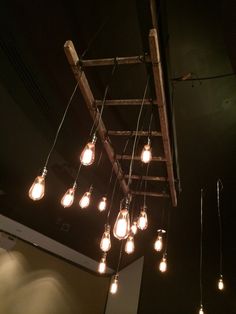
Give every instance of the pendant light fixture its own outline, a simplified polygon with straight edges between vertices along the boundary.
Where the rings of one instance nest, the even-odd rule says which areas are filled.
[[[118,280],[119,276],[117,273],[113,278],[113,279],[110,286],[110,293],[112,294],[116,294],[118,290]]]
[[[125,251],[128,255],[129,254],[133,253],[135,248],[134,243],[134,237],[131,235],[130,234],[126,241],[125,247]]]
[[[102,198],[99,202],[98,206],[98,210],[101,212],[106,210],[107,206],[107,198],[106,197],[102,197]]]
[[[103,252],[107,252],[109,251],[111,247],[110,231],[110,227],[107,223],[105,226],[105,230],[102,237],[100,244],[100,247]]]
[[[144,163],[149,163],[152,159],[152,155],[151,142],[149,137],[148,140],[148,141],[146,145],[144,145],[141,155],[141,161]]]
[[[130,226],[129,207],[129,200],[127,196],[125,200],[121,202],[121,205],[120,210],[116,219],[116,221],[113,229],[113,233],[116,238],[120,240],[126,239],[128,237],[130,230]]]
[[[69,108],[72,102],[74,96],[77,90],[78,86],[79,83],[77,82],[75,87],[70,98],[68,102],[60,123],[57,130],[53,143],[50,149],[48,154],[44,165],[42,174],[39,176],[37,176],[29,190],[28,194],[31,199],[35,201],[39,200],[43,198],[45,193],[45,180],[47,172],[47,167],[52,153],[55,147],[59,134],[63,124]]]
[[[132,226],[131,227],[131,231],[133,235],[136,235],[138,230],[137,222],[138,221],[134,220]]]
[[[147,228],[148,224],[147,209],[146,205],[144,205],[141,210],[139,215],[137,225],[140,230],[145,230]]]
[[[220,186],[222,190],[223,189],[223,185],[220,179],[218,179],[217,182],[217,209],[218,217],[219,235],[219,273],[219,277],[218,281],[217,286],[220,291],[224,290],[223,271],[223,247],[222,243],[223,239],[222,224],[221,214],[220,205]]]
[[[160,263],[159,265],[159,269],[162,273],[166,272],[167,268],[167,257],[166,253],[164,253]]]
[[[166,231],[162,229],[160,229],[157,231],[158,233],[156,240],[154,244],[154,249],[158,252],[160,252],[163,248],[163,235],[164,233],[165,235]]]
[[[94,187],[90,186],[89,191],[85,192],[81,199],[80,198],[79,204],[82,209],[87,208],[90,204],[91,195],[93,188]]]
[[[97,139],[96,134],[94,134],[91,142],[87,143],[81,154],[80,159],[82,165],[87,166],[92,165],[94,163],[95,157],[95,147],[96,141]]]
[[[103,253],[103,255],[98,266],[98,272],[102,274],[105,273],[106,269],[106,261],[107,253]]]

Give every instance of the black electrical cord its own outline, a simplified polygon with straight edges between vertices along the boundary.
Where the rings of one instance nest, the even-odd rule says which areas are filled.
[[[203,189],[201,189],[201,193],[200,210],[200,274],[199,279],[200,297],[200,308],[202,308],[203,304],[203,290],[202,277],[202,273],[203,255]]]
[[[220,276],[222,276],[223,268],[223,245],[222,241],[223,239],[222,222],[220,206],[220,186],[221,184],[221,189],[223,189],[223,185],[221,180],[219,178],[217,181],[217,208],[218,216],[219,234],[219,245],[220,263]]]
[[[183,76],[174,78],[171,78],[171,81],[181,82],[192,81],[200,81],[216,79],[224,78],[232,76],[235,76],[236,74],[234,73],[228,73],[224,74],[211,76],[203,77],[191,78],[193,77],[187,78],[185,79]],[[190,73],[190,75],[193,75],[193,73]]]

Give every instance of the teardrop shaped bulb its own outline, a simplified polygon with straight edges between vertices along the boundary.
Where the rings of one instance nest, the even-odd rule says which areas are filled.
[[[110,289],[110,293],[112,294],[116,294],[118,290],[118,275],[115,275],[111,283]]]
[[[167,261],[165,257],[163,257],[159,265],[159,270],[162,272],[166,272],[167,268]]]
[[[102,198],[99,203],[98,206],[99,211],[102,212],[102,211],[106,210],[107,204],[107,198],[106,197],[102,197]]]
[[[148,219],[146,211],[146,207],[143,207],[140,213],[138,220],[138,228],[141,230],[145,230],[147,228],[148,224]]]
[[[81,199],[79,203],[80,207],[82,208],[86,208],[88,207],[90,203],[91,193],[89,190],[88,192],[84,193],[84,194]]]
[[[133,253],[135,248],[134,244],[134,240],[133,236],[129,236],[126,242],[125,247],[125,251],[128,255],[129,254]]]
[[[158,252],[160,252],[162,250],[163,244],[162,236],[158,235],[158,236],[154,244],[154,249]]]
[[[80,159],[81,163],[85,166],[89,166],[89,165],[93,164],[93,163],[95,159],[95,151],[96,137],[94,134],[92,141],[92,142],[87,143],[81,154]]]
[[[106,255],[104,254],[100,261],[100,262],[98,266],[98,272],[101,273],[105,273],[106,269]]]
[[[37,176],[34,181],[29,191],[29,197],[34,201],[42,199],[44,195],[45,191],[45,179],[47,171],[45,167],[41,176]]]
[[[220,278],[218,281],[218,288],[219,290],[223,290],[224,289],[224,285],[223,278]]]
[[[125,239],[128,237],[130,229],[130,222],[129,213],[128,209],[124,208],[119,211],[115,224],[113,229],[113,233],[116,238],[120,240]]]
[[[100,243],[100,247],[103,252],[105,252],[109,251],[111,247],[110,232],[110,226],[108,225],[105,226],[105,230],[104,232]]]
[[[138,222],[134,221],[131,227],[131,232],[134,234],[132,235],[136,235],[138,230],[137,223]]]
[[[144,145],[141,155],[141,161],[144,163],[149,163],[152,159],[152,155],[151,148],[150,144],[145,144],[147,145]]]
[[[73,187],[69,189],[68,189],[64,195],[61,200],[61,205],[65,208],[69,207],[73,204],[74,200],[75,188]]]

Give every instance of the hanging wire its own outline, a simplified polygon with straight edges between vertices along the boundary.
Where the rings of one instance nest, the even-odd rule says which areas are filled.
[[[220,262],[220,274],[222,277],[223,267],[223,247],[222,243],[223,237],[222,226],[222,222],[220,206],[220,186],[221,184],[221,189],[223,189],[223,185],[221,180],[219,178],[217,181],[217,209],[218,215],[219,233],[219,244]]]
[[[192,81],[199,81],[208,80],[224,78],[232,76],[235,76],[236,74],[234,73],[225,73],[227,74],[216,75],[204,77],[190,78],[186,78],[185,80],[184,76],[179,77],[175,78],[170,79],[173,81],[181,82]],[[195,73],[190,73],[190,75],[192,75]],[[195,75],[196,77],[196,74]]]
[[[108,91],[110,87],[113,76],[117,67],[117,66],[116,57],[113,65],[111,75],[109,81],[106,86],[105,89],[102,102],[100,113],[98,109],[97,109],[96,113],[96,117],[95,117],[93,125],[90,132],[90,136],[93,132],[94,133],[96,134],[100,125],[100,124],[102,117],[106,101]],[[95,126],[95,124],[96,125],[96,129]],[[95,131],[94,130],[95,127]]]
[[[199,280],[200,294],[200,307],[204,306],[203,305],[203,292],[202,275],[202,268],[203,250],[203,189],[201,189],[201,194],[200,211],[200,276]]]
[[[137,138],[138,137],[137,134],[139,129],[140,119],[141,117],[144,104],[144,102],[146,95],[148,87],[149,81],[149,76],[148,76],[145,88],[141,105],[137,121],[136,127],[136,131],[133,145],[131,158],[129,170],[128,187],[130,186],[131,180],[132,171],[133,165],[134,155],[136,146]]]
[[[144,197],[144,206],[146,206],[146,198],[147,184],[147,180],[145,180],[144,191],[145,192]],[[146,175],[145,173],[146,177],[148,176],[150,163],[148,163],[147,166],[146,171]]]
[[[167,252],[169,239],[170,225],[170,208],[168,208],[168,219],[167,223],[166,238],[166,242],[165,247],[164,256],[167,256]]]
[[[71,104],[78,87],[79,83],[79,80],[76,84],[74,89],[70,97],[64,112],[62,118],[55,135],[53,143],[50,149],[45,162],[44,167],[46,169],[50,158],[56,144],[59,134],[64,122],[66,116],[69,108]]]
[[[119,255],[117,267],[116,272],[116,274],[118,274],[122,260],[123,245],[124,241],[125,240],[121,240],[120,250]]]

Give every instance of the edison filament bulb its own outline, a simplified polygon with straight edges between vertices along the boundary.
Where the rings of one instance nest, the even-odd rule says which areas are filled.
[[[116,274],[113,279],[111,283],[110,289],[110,293],[112,294],[116,294],[118,289],[118,274]]]
[[[61,205],[65,208],[69,207],[73,204],[74,200],[74,196],[76,188],[76,186],[75,184],[72,188],[68,189],[64,195],[61,200]]]
[[[91,195],[92,189],[90,186],[90,190],[83,195],[79,203],[80,207],[83,208],[87,208],[89,206],[90,202]]]
[[[141,161],[144,163],[149,163],[152,159],[152,155],[151,146],[150,139],[148,139],[148,143],[145,145],[144,145],[141,155]]]
[[[154,244],[154,249],[158,252],[160,252],[162,250],[163,246],[163,233],[167,232],[164,230],[158,230],[158,235]]]
[[[34,181],[29,191],[29,197],[34,201],[42,199],[44,195],[45,191],[45,179],[47,172],[46,168],[45,167],[41,176],[37,176]]]
[[[144,230],[146,229],[148,225],[148,221],[147,214],[146,212],[147,208],[145,205],[140,212],[140,214],[138,220],[138,224],[137,222],[138,227],[140,230]]]
[[[106,269],[106,253],[104,253],[103,257],[102,257],[98,266],[98,272],[102,274],[103,273],[105,273]]]
[[[135,249],[134,244],[134,240],[133,236],[129,236],[126,242],[125,247],[125,252],[128,254],[130,254],[134,252],[134,247]]]
[[[107,252],[109,251],[111,247],[110,232],[110,227],[109,225],[105,225],[105,230],[102,237],[100,244],[100,247],[103,252]]]
[[[166,257],[163,257],[159,265],[159,270],[162,272],[166,272],[167,268],[167,262]]]
[[[95,150],[96,138],[97,140],[95,133],[91,142],[87,143],[81,154],[80,159],[81,163],[85,166],[89,166],[90,165],[94,162],[95,158]]]
[[[138,230],[137,223],[138,222],[134,221],[131,227],[131,231],[133,235],[136,235]]]
[[[203,307],[201,304],[199,311],[199,314],[204,314]]]
[[[218,288],[219,290],[223,290],[224,288],[224,284],[222,276],[221,276],[219,280],[218,281]]]
[[[106,210],[107,204],[107,198],[106,197],[102,197],[102,198],[99,203],[98,206],[99,211],[102,212],[102,211]]]
[[[119,211],[115,224],[113,229],[113,233],[116,238],[120,240],[125,239],[128,237],[130,230],[130,220],[128,208],[128,200],[127,200],[124,208]]]

